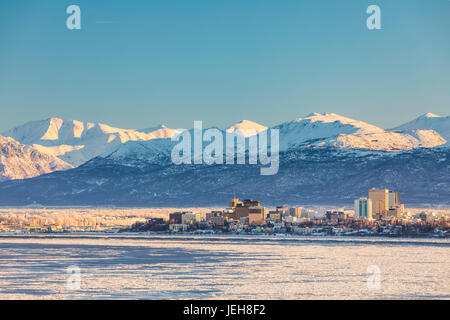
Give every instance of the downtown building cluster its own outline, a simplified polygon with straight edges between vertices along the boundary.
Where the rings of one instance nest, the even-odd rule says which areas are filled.
[[[256,226],[275,227],[275,229],[285,229],[287,224],[293,226],[313,220],[324,220],[329,221],[350,219],[355,220],[364,220],[368,221],[401,219],[405,213],[405,206],[400,203],[400,193],[386,189],[379,189],[371,188],[368,193],[368,197],[355,200],[355,211],[341,209],[324,211],[320,214],[315,210],[309,210],[298,206],[288,207],[283,205],[270,209],[262,206],[260,201],[248,199],[242,201],[236,198],[232,199],[229,203],[228,208],[220,211],[212,211],[203,218],[200,214],[189,212],[179,212],[171,213],[169,217],[170,230],[177,231],[187,231],[192,224],[207,223],[210,227],[241,226]]]
[[[400,196],[398,192],[382,189],[369,189],[369,197],[355,200],[355,211],[342,209],[332,210],[321,208],[312,209],[297,206],[293,207],[279,206],[270,209],[262,206],[260,201],[248,199],[242,201],[236,198],[231,200],[228,207],[222,210],[214,210],[204,214],[192,212],[176,212],[170,213],[168,219],[151,219],[145,224],[139,223],[130,228],[124,229],[123,232],[131,231],[135,232],[150,231],[208,233],[228,233],[246,234],[253,233],[274,234],[325,235],[360,236],[429,237],[448,237],[450,224],[449,216],[437,216],[424,212],[414,215],[410,215],[405,210],[404,205],[400,203]]]
[[[354,205],[355,212],[354,215],[355,219],[368,220],[373,220],[392,219],[401,218],[405,212],[404,204],[400,204],[400,193],[391,190],[371,188],[368,192],[368,197],[359,198],[355,200]]]
[[[236,231],[242,226],[254,226],[279,225],[284,222],[292,223],[301,221],[302,215],[302,207],[293,207],[289,208],[285,206],[278,206],[273,211],[265,207],[261,206],[261,202],[252,199],[240,200],[235,198],[229,203],[229,207],[224,210],[218,211],[212,211],[203,218],[200,214],[191,212],[174,212],[169,215],[169,223],[171,231],[188,231],[193,224],[199,224],[204,223],[213,228],[226,229]]]

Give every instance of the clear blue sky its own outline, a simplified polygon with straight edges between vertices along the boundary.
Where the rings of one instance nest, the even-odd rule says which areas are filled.
[[[131,0],[1,0],[0,8],[0,131],[33,120],[55,117],[101,122],[125,128],[143,128],[162,123],[172,127],[192,127],[194,120],[203,120],[205,124],[223,127],[243,119],[249,119],[269,126],[314,112],[334,112],[387,128],[406,122],[425,112],[450,115],[450,1],[446,0],[152,0],[145,1]],[[370,3],[380,5],[382,15],[382,30],[370,31],[366,28],[366,9]],[[66,7],[72,4],[80,5],[82,12],[82,30],[66,29]]]

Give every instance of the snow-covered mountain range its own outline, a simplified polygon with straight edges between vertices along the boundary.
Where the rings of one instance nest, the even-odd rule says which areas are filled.
[[[106,124],[85,122],[74,120],[67,121],[57,118],[51,118],[49,119],[29,122],[3,133],[4,136],[10,137],[24,144],[30,145],[42,152],[59,158],[68,163],[74,166],[78,166],[95,157],[108,151],[113,151],[114,147],[130,141],[144,141],[155,139],[169,138],[177,131],[162,125],[154,128],[141,130],[115,128]]]
[[[104,124],[54,118],[29,122],[3,133],[2,144],[3,179],[20,179],[32,177],[45,173],[77,167],[97,157],[113,159],[138,166],[140,162],[149,160],[170,162],[168,158],[174,143],[171,139],[178,131],[162,125],[145,129],[121,129]],[[449,146],[450,136],[450,117],[441,117],[428,113],[410,122],[389,130],[385,130],[376,126],[332,113],[315,113],[270,128],[246,119],[221,131],[247,138],[266,129],[278,129],[280,133],[280,151],[285,152],[302,148],[332,148],[348,150],[357,149],[376,151],[398,152],[421,148],[432,148],[442,146]],[[6,152],[8,148],[22,151],[20,152]]]
[[[284,204],[293,205],[337,205],[352,206],[354,199],[367,195],[367,190],[372,187],[393,189],[401,193],[402,202],[409,206],[450,206],[450,148],[428,148],[397,152],[371,151],[331,148],[301,148],[280,154],[280,169],[276,175],[262,176],[258,165],[174,165],[162,154],[159,162],[152,158],[148,163],[145,159],[135,162],[134,158],[110,157],[97,157],[79,167],[70,170],[55,172],[30,179],[0,182],[0,205],[9,206],[41,204],[45,205],[84,206],[165,207],[222,206],[236,194],[240,197],[258,199],[267,206]]]
[[[15,180],[0,182],[0,205],[23,205],[36,203],[52,205],[103,205],[148,206],[221,205],[234,193],[255,198],[269,204],[317,204],[334,203],[351,204],[354,198],[363,195],[369,187],[391,188],[401,192],[403,200],[419,205],[450,204],[450,177],[449,118],[427,114],[401,126],[388,130],[332,113],[313,114],[272,127],[280,132],[280,170],[275,176],[261,176],[257,165],[174,165],[170,159],[172,148],[177,142],[169,139],[179,131],[162,126],[139,130],[114,128],[105,124],[63,120],[54,118],[26,123],[5,133],[0,139],[0,180]],[[221,132],[248,138],[256,132],[272,129],[245,119]]]
[[[12,138],[0,136],[0,181],[18,179],[23,179],[35,177],[47,173],[73,168],[73,166],[54,156],[41,152],[33,147],[21,144],[13,139]]]
[[[367,123],[348,118],[332,113],[314,113],[303,118],[299,118],[293,121],[284,123],[274,127],[280,130],[280,150],[288,150],[296,147],[305,146],[321,146],[351,149],[365,149],[383,151],[403,151],[421,147],[428,148],[439,146],[445,144],[446,140],[430,127],[426,130],[418,129],[403,131],[387,131]]]

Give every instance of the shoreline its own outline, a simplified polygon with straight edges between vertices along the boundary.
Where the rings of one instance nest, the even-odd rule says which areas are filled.
[[[157,240],[161,239],[168,240],[205,241],[205,240],[213,242],[222,240],[235,241],[254,241],[261,242],[265,241],[296,242],[332,242],[349,243],[353,242],[364,243],[384,242],[402,244],[400,243],[416,244],[420,243],[437,244],[447,244],[450,246],[450,238],[428,237],[399,237],[377,236],[340,236],[324,235],[318,236],[285,234],[204,234],[182,233],[135,232],[112,233],[108,232],[68,232],[66,233],[0,233],[0,241],[4,239],[75,239],[79,238],[104,239],[119,239],[142,240]]]

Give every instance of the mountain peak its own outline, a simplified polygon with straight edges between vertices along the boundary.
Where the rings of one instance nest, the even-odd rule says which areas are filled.
[[[248,137],[252,135],[256,134],[267,129],[267,127],[259,124],[255,122],[248,120],[241,120],[241,121],[231,126],[226,129],[226,132],[230,133],[234,133],[241,136]]]
[[[357,130],[361,130],[366,133],[371,132],[382,132],[383,129],[367,123],[342,116],[338,114],[334,113],[311,113],[307,117],[295,119],[294,122],[299,123],[308,123],[312,124],[316,123],[320,123],[324,125],[336,125],[335,122],[340,126],[348,126],[353,128]]]
[[[168,129],[168,127],[164,124],[159,124],[153,127],[146,128],[144,129],[138,130],[136,131],[146,132],[144,133],[149,133],[159,130],[164,129]]]
[[[244,120],[239,121],[238,124],[255,124],[255,122],[250,120],[242,119]]]
[[[335,113],[330,113],[326,112],[322,113],[313,112],[302,118],[302,117],[299,118],[294,121],[298,121],[307,120],[315,121],[330,122],[339,121],[344,122],[355,121],[357,121],[340,115]]]
[[[59,138],[59,131],[61,128],[64,122],[64,120],[57,118],[50,118],[49,121],[49,125],[47,130],[41,138],[43,140],[58,140]]]
[[[56,117],[51,117],[46,119],[50,122],[56,123],[54,122],[60,122],[64,121],[63,119]]]
[[[448,146],[450,143],[450,116],[443,117],[436,115],[432,113],[427,113],[411,121],[399,126],[392,129],[391,130],[403,132],[410,132],[416,130],[432,130],[438,133],[441,137],[447,141]]]
[[[441,116],[431,113],[427,113],[419,117],[419,119],[424,118],[440,118]]]
[[[336,114],[332,113],[325,112],[321,113],[315,112],[313,112],[309,114],[304,118],[320,117],[332,116],[336,116]]]

